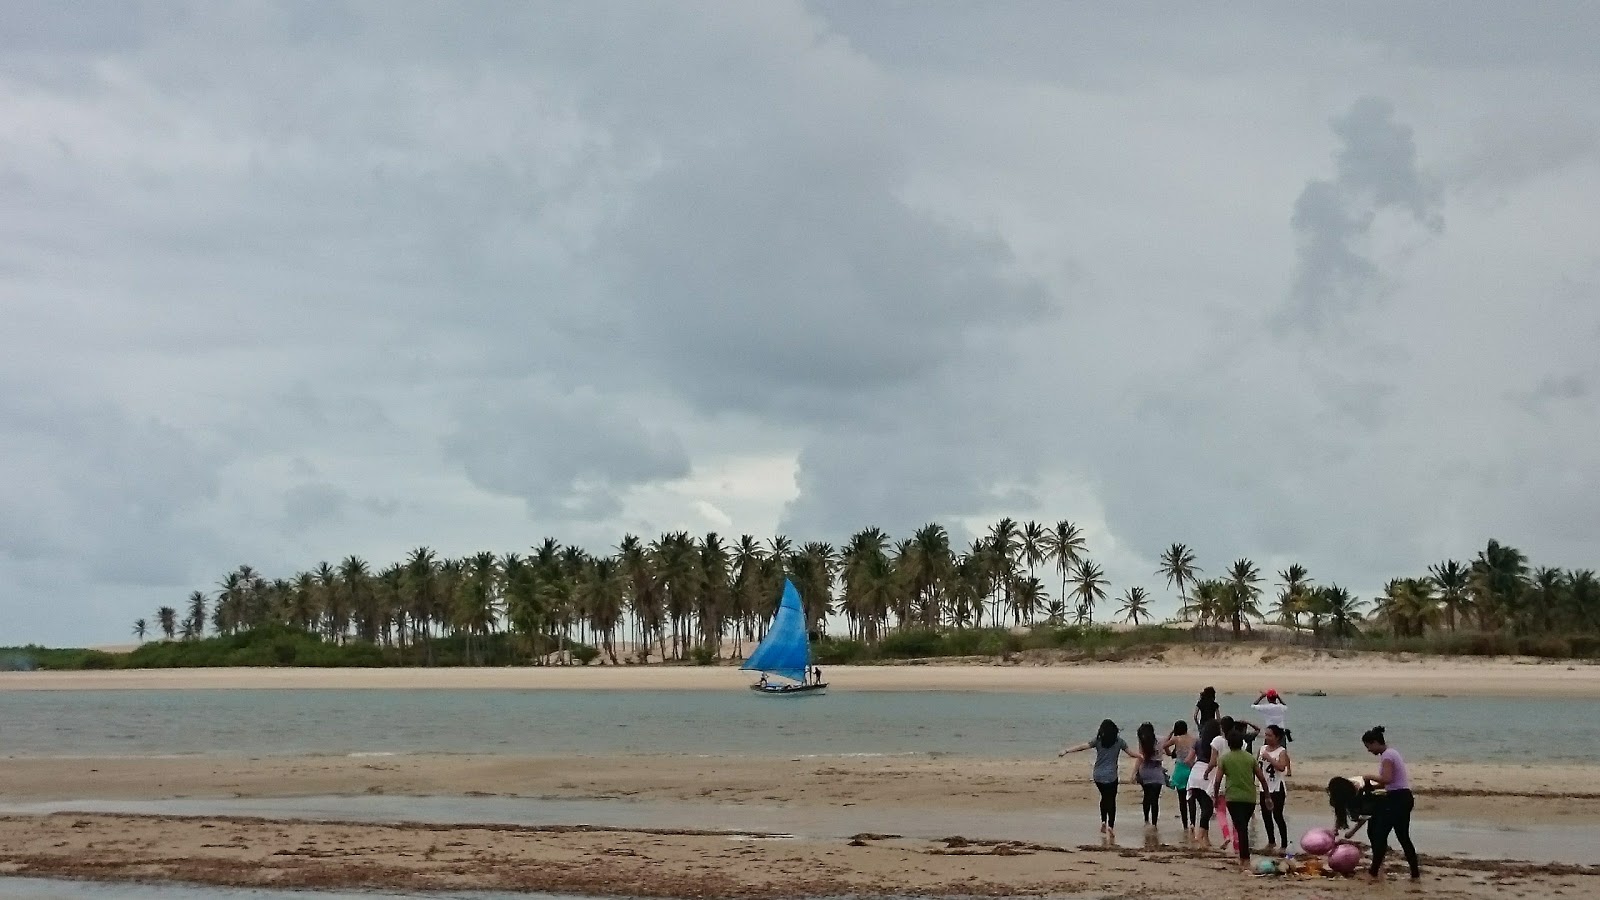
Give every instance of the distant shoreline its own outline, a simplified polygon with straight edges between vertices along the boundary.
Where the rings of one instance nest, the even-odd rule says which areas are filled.
[[[925,663],[822,667],[831,691],[918,691],[1121,693],[1192,693],[1209,684],[1224,693],[1250,694],[1271,686],[1291,696],[1319,691],[1333,695],[1600,699],[1600,664],[1519,660],[1427,657],[1409,660],[1376,653],[1332,655],[1307,651],[1266,651],[1259,648],[1229,647],[1173,650],[1156,659],[1070,664],[1042,664],[939,660]],[[559,666],[479,668],[198,668],[68,671],[0,672],[0,691],[199,689],[333,689],[656,690],[732,691],[742,689],[752,676],[731,666],[650,665],[646,666]]]

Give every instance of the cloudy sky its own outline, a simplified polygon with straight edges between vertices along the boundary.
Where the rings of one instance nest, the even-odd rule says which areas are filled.
[[[1260,5],[867,2],[165,3],[10,0],[0,46],[0,644],[125,642],[133,620],[247,562],[276,576],[355,553],[378,564],[423,544],[445,553],[520,550],[548,535],[604,551],[624,532],[713,531],[839,541],[867,523],[901,534],[932,519],[968,534],[1000,516],[1081,522],[1115,585],[1161,588],[1154,557],[1171,541],[1189,542],[1211,573],[1242,555],[1274,570],[1293,560],[1361,592],[1497,537],[1557,566],[1600,565],[1600,8],[1591,3],[1347,3],[1327,12]]]

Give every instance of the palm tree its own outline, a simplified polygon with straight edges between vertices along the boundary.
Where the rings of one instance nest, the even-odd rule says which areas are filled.
[[[801,596],[806,616],[807,630],[814,633],[821,631],[827,618],[833,611],[831,588],[838,563],[838,557],[832,545],[825,542],[806,542],[791,558],[790,564],[794,583]]]
[[[1081,559],[1074,572],[1072,593],[1077,599],[1075,619],[1080,625],[1092,621],[1096,602],[1106,598],[1105,587],[1109,584],[1102,569],[1091,560]]]
[[[1363,615],[1364,602],[1352,596],[1347,589],[1336,585],[1331,585],[1316,590],[1314,603],[1320,614],[1326,617],[1329,629],[1339,640],[1347,639],[1359,633],[1358,623]]]
[[[1165,576],[1168,586],[1177,588],[1180,601],[1180,617],[1187,621],[1194,618],[1197,611],[1191,603],[1185,587],[1197,584],[1198,574],[1201,570],[1195,563],[1196,557],[1193,551],[1183,543],[1174,543],[1161,554],[1160,563],[1157,574]]]
[[[147,623],[144,618],[140,618],[135,621],[133,628],[133,633],[140,642],[143,643],[147,633]]]
[[[380,615],[374,604],[375,595],[371,588],[370,567],[366,561],[354,555],[349,555],[338,566],[338,579],[346,601],[346,608],[356,623],[358,636],[363,640],[376,643]]]
[[[189,597],[188,614],[183,626],[185,638],[199,637],[203,636],[206,616],[207,597],[202,591],[193,591]]]
[[[290,624],[297,628],[310,631],[318,616],[317,601],[317,584],[314,576],[309,572],[298,572],[293,581],[293,588],[287,617]]]
[[[949,534],[941,524],[929,523],[914,531],[910,546],[898,558],[900,572],[909,590],[899,596],[899,602],[890,605],[898,627],[904,628],[913,623],[929,629],[934,628],[943,617],[943,608],[956,578],[956,565]]]
[[[1305,613],[1307,603],[1306,598],[1311,580],[1305,567],[1296,563],[1279,572],[1280,588],[1276,601],[1267,612],[1279,623],[1293,629],[1300,628],[1300,617]]]
[[[439,566],[436,556],[430,548],[424,546],[413,549],[408,555],[404,564],[406,576],[404,585],[406,596],[406,610],[412,622],[413,634],[421,639],[426,665],[433,665],[434,659],[431,637],[432,626],[437,618],[437,602],[439,591],[436,582]],[[344,623],[339,621],[336,633],[342,636]]]
[[[1025,620],[1032,626],[1037,612],[1044,604],[1047,598],[1046,591],[1041,580],[1033,575],[1020,576],[1014,580],[1012,587],[1012,595],[1015,606],[1019,613],[1019,621]]]
[[[1144,588],[1135,586],[1127,589],[1121,603],[1119,611],[1124,621],[1136,626],[1141,625],[1141,620],[1150,618],[1148,595]]]
[[[758,624],[759,617],[758,613],[761,584],[761,564],[765,555],[758,541],[751,534],[743,534],[735,546],[732,554],[733,578],[733,596],[736,613],[735,644],[734,654],[738,658],[743,658],[743,640],[754,639],[756,630],[765,626]]]
[[[174,637],[178,627],[176,610],[169,606],[163,606],[158,609],[157,620],[165,639],[171,641]]]
[[[1063,601],[1055,599],[1051,599],[1048,604],[1046,611],[1047,615],[1046,624],[1055,627],[1059,627],[1065,624],[1066,614],[1066,608]]]
[[[1441,611],[1432,580],[1426,579],[1407,578],[1390,580],[1377,604],[1377,612],[1380,619],[1388,624],[1395,637],[1418,637],[1423,635],[1428,627],[1436,625]]]
[[[1015,575],[1015,562],[1021,547],[1021,533],[1017,522],[1009,517],[1003,517],[990,528],[988,535],[988,547],[994,555],[993,585],[998,588],[993,619],[999,625],[1001,604],[1008,611],[1013,609],[1011,588]]]
[[[1068,578],[1086,552],[1086,540],[1080,528],[1069,520],[1060,520],[1046,536],[1044,548],[1050,560],[1054,561],[1061,577],[1061,590],[1060,597],[1063,603],[1068,595]]]
[[[1263,617],[1256,602],[1261,594],[1259,569],[1248,559],[1242,558],[1235,561],[1228,571],[1228,592],[1223,598],[1223,616],[1230,622],[1234,636],[1238,638],[1242,629],[1248,627],[1251,617],[1260,621]]]
[[[622,574],[622,568],[617,559],[610,557],[602,557],[590,561],[585,586],[585,607],[593,630],[599,637],[601,647],[613,665],[619,664],[614,644],[614,635],[622,620],[626,597],[626,582]]]
[[[483,664],[483,646],[498,620],[501,610],[499,559],[493,552],[479,552],[468,559],[463,588],[457,595],[451,612],[452,625],[465,636],[464,647],[467,665]]]
[[[1037,568],[1047,562],[1050,557],[1050,541],[1051,533],[1039,522],[1030,520],[1022,528],[1018,546],[1021,561],[1028,567],[1028,577],[1033,580]],[[1032,621],[1032,609],[1022,609],[1022,604],[1016,603],[1013,611],[1019,616],[1016,620],[1019,624],[1025,614],[1030,625]]]
[[[1600,582],[1592,570],[1576,570],[1567,572],[1567,623],[1570,628],[1593,631],[1600,623]]]
[[[1514,548],[1501,544],[1496,540],[1491,540],[1470,566],[1470,587],[1479,620],[1480,629],[1487,631],[1497,630],[1515,619],[1520,613],[1527,586],[1528,565],[1526,555]]]
[[[1196,582],[1192,586],[1191,609],[1197,629],[1210,628],[1214,639],[1216,627],[1223,621],[1228,603],[1227,597],[1231,589],[1229,585],[1220,579],[1213,578]]]
[[[868,642],[876,642],[879,623],[887,619],[889,605],[892,601],[893,572],[888,555],[889,536],[879,528],[869,527],[852,536],[840,553],[842,589],[841,610],[845,616],[853,638],[857,633]]]
[[[1471,578],[1471,570],[1454,560],[1447,560],[1429,567],[1430,576],[1437,587],[1447,626],[1451,632],[1456,630],[1458,618],[1472,607],[1470,590]]]
[[[1527,632],[1548,632],[1565,606],[1565,575],[1559,568],[1545,566],[1537,568],[1533,573],[1520,630]]]

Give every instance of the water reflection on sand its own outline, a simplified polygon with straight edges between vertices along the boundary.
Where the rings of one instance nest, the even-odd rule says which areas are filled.
[[[1093,819],[1080,811],[993,813],[910,808],[883,809],[652,801],[495,797],[329,796],[319,797],[235,799],[85,800],[0,804],[0,814],[41,814],[67,812],[249,817],[383,823],[416,822],[439,824],[581,825],[628,828],[726,830],[731,840],[760,837],[842,839],[861,832],[892,833],[914,838],[937,839],[949,836],[1073,845],[1101,842]],[[1600,841],[1600,826],[1518,826],[1417,819],[1412,828],[1419,847],[1430,854],[1488,859],[1589,864]],[[1179,823],[1171,820],[1152,835],[1136,819],[1121,826],[1116,843],[1134,849],[1183,841]],[[1291,829],[1297,833],[1320,822],[1298,824],[1291,811]]]

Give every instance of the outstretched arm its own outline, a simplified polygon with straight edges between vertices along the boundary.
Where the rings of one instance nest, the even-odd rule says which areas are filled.
[[[1058,756],[1064,756],[1070,753],[1080,752],[1089,749],[1092,745],[1089,743],[1084,743],[1064,748],[1058,754]]]

